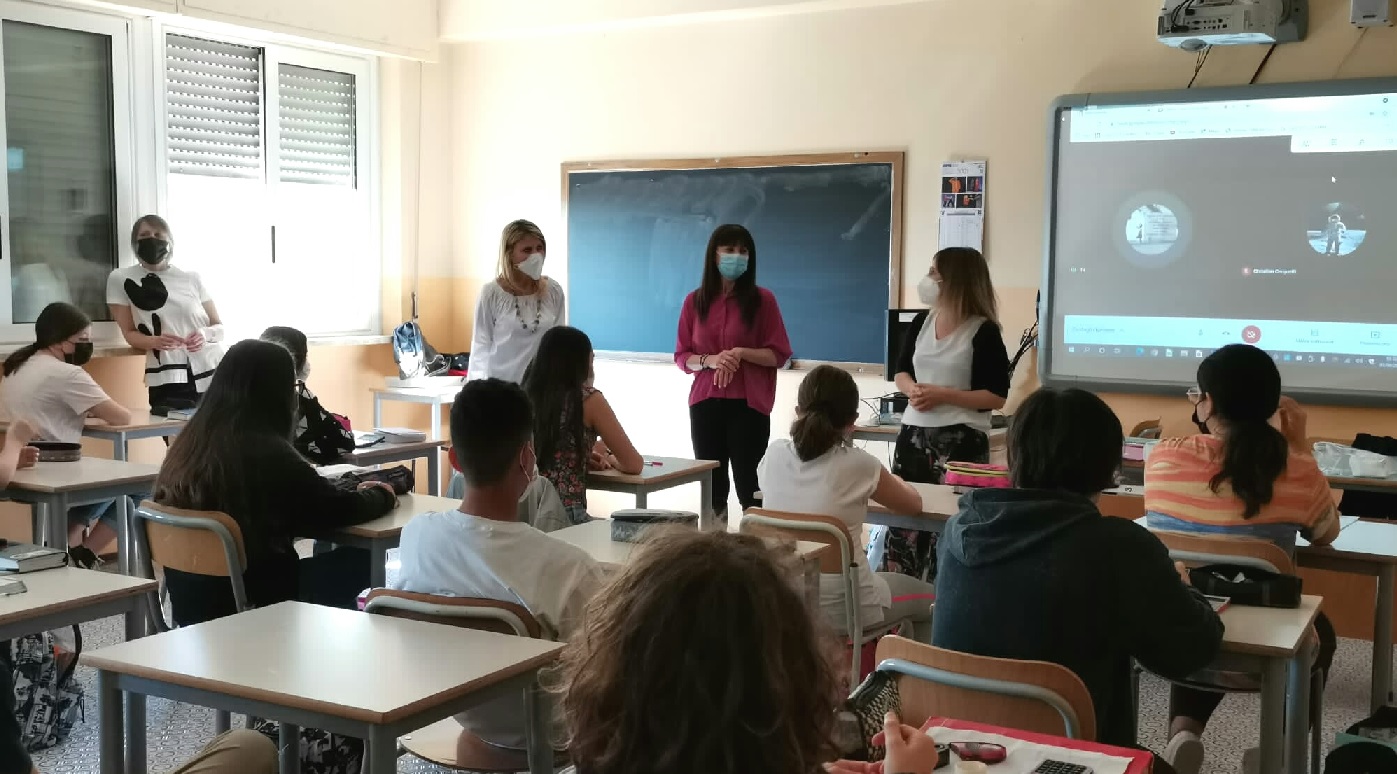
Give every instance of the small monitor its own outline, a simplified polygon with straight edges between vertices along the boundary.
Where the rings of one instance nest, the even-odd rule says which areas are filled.
[[[912,328],[912,324],[917,315],[925,311],[924,309],[889,309],[887,317],[887,331],[885,369],[885,378],[892,382],[897,371],[897,362],[902,352],[904,342]]]

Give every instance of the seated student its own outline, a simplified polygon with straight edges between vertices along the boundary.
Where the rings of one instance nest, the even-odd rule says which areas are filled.
[[[887,470],[877,459],[865,451],[852,447],[849,440],[860,407],[858,388],[849,372],[826,365],[816,367],[802,381],[790,440],[772,441],[758,467],[758,483],[763,494],[763,507],[778,511],[828,515],[843,521],[853,539],[862,542],[863,526],[870,499],[900,513],[920,513],[923,499],[915,488]],[[859,590],[860,619],[865,628],[886,620],[912,620],[916,640],[930,642],[931,605],[935,598],[934,585],[901,573],[873,573],[868,566],[864,546],[855,546]],[[846,595],[840,575],[824,574],[820,578],[821,608],[839,631],[844,631]]]
[[[1164,545],[1144,528],[1127,520],[1103,516],[1095,504],[1100,492],[1113,486],[1124,436],[1118,418],[1101,399],[1086,391],[1041,389],[1023,402],[1010,426],[1007,448],[1013,489],[979,489],[962,496],[960,512],[949,521],[938,547],[939,576],[932,643],[940,647],[990,657],[1049,661],[1069,668],[1083,680],[1095,705],[1098,741],[1121,746],[1135,745],[1134,697],[1131,692],[1131,659],[1166,678],[1183,678],[1208,664],[1219,650],[1224,626],[1205,599],[1181,579],[1182,569],[1171,561]]]
[[[516,520],[521,496],[538,474],[532,440],[533,420],[529,401],[521,387],[495,378],[468,382],[455,399],[450,416],[451,464],[464,475],[465,492],[458,510],[416,515],[402,531],[400,550],[401,573],[394,588],[417,593],[502,600],[522,605],[538,620],[547,639],[566,640],[580,627],[585,606],[605,581],[604,569],[584,551]],[[457,716],[462,725],[490,744],[513,749],[526,749],[522,699],[511,695]]]
[[[260,336],[261,340],[281,345],[291,354],[296,374],[296,386],[298,402],[293,443],[298,452],[316,464],[325,465],[339,461],[343,455],[355,451],[355,442],[353,433],[321,405],[319,401],[305,384],[311,370],[308,360],[308,339],[302,331],[291,327],[273,326],[265,330]]]
[[[588,471],[613,468],[627,474],[638,474],[643,470],[644,460],[632,444],[604,395],[593,387],[593,352],[590,339],[577,328],[562,326],[550,329],[542,336],[537,353],[525,373],[522,384],[534,410],[534,445],[538,455],[540,474],[553,483],[573,524],[585,523],[590,518],[587,512],[586,479]],[[599,434],[600,442],[593,448]]]
[[[80,443],[86,418],[92,416],[114,425],[131,423],[131,412],[110,398],[82,367],[92,357],[91,320],[77,307],[61,302],[48,305],[39,314],[35,324],[36,342],[17,350],[5,359],[0,387],[0,403],[11,418],[27,420],[35,429],[39,440],[64,443]],[[117,536],[114,501],[72,507],[69,511],[69,546],[73,562],[79,566],[92,567],[98,564],[97,551],[110,544]]]
[[[349,493],[335,488],[298,454],[290,442],[296,399],[292,358],[282,346],[250,339],[230,347],[213,377],[199,409],[173,443],[161,467],[153,494],[156,503],[177,508],[222,511],[239,523],[246,547],[247,567],[244,577],[249,604],[258,607],[295,599],[352,609],[360,592],[370,584],[368,552],[346,547],[300,560],[292,543],[299,537],[326,538],[337,528],[365,522],[388,513],[398,500],[389,486],[372,481]],[[176,624],[188,625],[237,612],[227,578],[165,570]]]
[[[1297,403],[1281,395],[1281,376],[1271,356],[1251,345],[1235,344],[1220,349],[1198,364],[1196,389],[1188,391],[1201,435],[1161,441],[1152,451],[1146,468],[1144,503],[1148,525],[1154,529],[1251,536],[1268,540],[1293,553],[1297,533],[1316,545],[1328,545],[1339,535],[1340,523],[1329,485],[1314,459],[1306,435],[1306,415]],[[1204,757],[1200,736],[1224,694],[1175,686],[1171,690],[1171,738],[1166,752],[1182,774],[1197,773]],[[1315,669],[1327,673],[1336,649],[1336,633],[1322,611],[1314,624],[1320,644]],[[1255,772],[1259,765],[1255,748],[1243,754],[1243,772]]]
[[[588,605],[585,626],[561,652],[557,689],[569,736],[568,752],[579,773],[598,774],[813,774],[834,757],[830,741],[839,694],[825,626],[816,623],[779,559],[760,539],[744,535],[672,529],[658,534],[639,549],[623,573]],[[937,763],[934,740],[889,715],[885,727],[889,749],[880,769],[901,774],[930,774]],[[878,770],[866,764],[837,761],[826,770],[843,774],[864,774]]]

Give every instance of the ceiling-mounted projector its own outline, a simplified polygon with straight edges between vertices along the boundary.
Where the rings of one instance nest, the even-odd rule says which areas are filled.
[[[1164,0],[1158,22],[1158,38],[1163,44],[1189,51],[1199,51],[1209,46],[1288,43],[1303,40],[1307,32],[1308,11],[1307,0]]]

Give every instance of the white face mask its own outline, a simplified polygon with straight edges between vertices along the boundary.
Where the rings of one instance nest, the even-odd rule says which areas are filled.
[[[936,307],[940,294],[940,283],[934,280],[929,275],[923,277],[919,282],[917,289],[919,298],[921,302],[929,307]]]
[[[542,276],[545,257],[544,253],[536,252],[531,254],[523,261],[516,265],[519,270],[527,276],[534,280],[539,280]]]

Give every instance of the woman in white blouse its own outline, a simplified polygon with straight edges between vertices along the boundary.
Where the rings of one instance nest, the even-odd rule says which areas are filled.
[[[555,326],[566,324],[564,291],[554,279],[543,277],[546,243],[542,232],[534,223],[523,219],[510,222],[502,232],[497,278],[483,288],[476,309],[473,338],[468,369],[468,380],[496,378],[515,383],[520,382],[537,349],[543,334]]]

